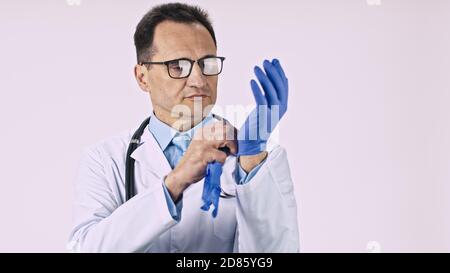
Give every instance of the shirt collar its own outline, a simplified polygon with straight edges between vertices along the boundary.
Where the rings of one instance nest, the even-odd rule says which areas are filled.
[[[193,135],[197,129],[202,127],[211,121],[212,121],[213,117],[212,113],[210,113],[199,123],[189,130],[184,132],[180,132],[158,119],[154,113],[152,112],[148,126],[149,130],[155,138],[159,145],[162,150],[164,151],[170,143],[175,135],[184,134],[188,134],[192,140]]]

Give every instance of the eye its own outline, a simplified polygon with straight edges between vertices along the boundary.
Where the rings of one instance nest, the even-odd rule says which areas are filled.
[[[172,70],[174,70],[179,71],[183,69],[181,67],[179,61],[174,61],[169,63],[169,68]]]

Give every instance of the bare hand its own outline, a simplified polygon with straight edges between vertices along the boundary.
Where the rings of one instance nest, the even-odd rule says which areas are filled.
[[[165,180],[166,185],[171,195],[172,199],[176,201],[184,190],[190,185],[199,181],[204,177],[207,164],[214,161],[224,163],[228,155],[219,149],[220,148],[225,146],[229,148],[231,154],[237,154],[236,130],[232,125],[224,121],[219,121],[203,127],[197,130],[187,150],[175,168],[167,176]]]

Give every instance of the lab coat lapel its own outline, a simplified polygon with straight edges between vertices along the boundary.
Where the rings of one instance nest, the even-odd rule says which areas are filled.
[[[141,143],[131,155],[132,159],[133,158],[142,165],[142,168],[146,169],[153,173],[161,179],[166,175],[172,170],[164,154],[156,140],[147,128],[143,134],[141,138]]]

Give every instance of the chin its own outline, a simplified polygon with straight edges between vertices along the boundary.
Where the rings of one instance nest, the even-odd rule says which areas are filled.
[[[191,113],[194,113],[194,109],[195,110],[199,111],[199,107],[202,112],[207,108],[212,108],[213,104],[214,105],[210,97],[206,97],[201,100],[201,102],[197,100],[195,101],[191,99],[184,99],[183,104],[189,107],[191,111]]]

